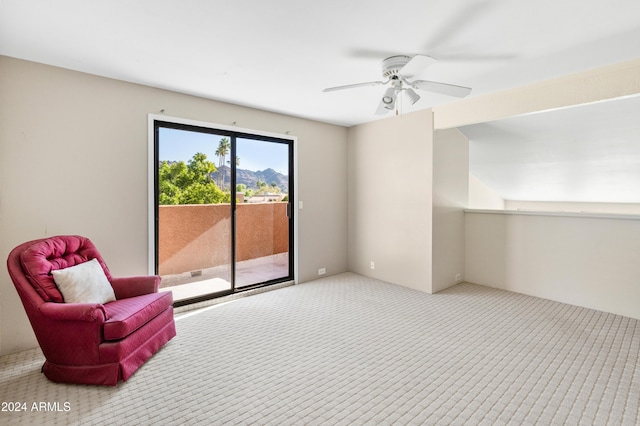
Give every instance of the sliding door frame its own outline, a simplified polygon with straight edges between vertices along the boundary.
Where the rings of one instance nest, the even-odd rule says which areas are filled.
[[[297,283],[298,271],[298,218],[294,206],[298,206],[298,197],[296,189],[297,181],[297,137],[286,134],[279,134],[200,121],[167,116],[160,114],[148,114],[148,262],[148,274],[157,275],[158,259],[157,235],[158,229],[157,176],[158,152],[156,145],[156,122],[164,123],[166,127],[188,130],[188,126],[206,129],[206,133],[211,133],[236,139],[240,138],[265,141],[266,142],[291,141],[291,148],[293,152],[289,152],[289,177],[290,189],[288,210],[293,217],[293,232],[289,232],[289,258],[293,257],[293,262],[289,262],[289,275],[294,283]],[[235,264],[233,264],[231,278],[232,289],[225,294],[243,291],[270,284],[269,282],[246,286],[237,289],[235,281]],[[235,215],[236,207],[235,199],[231,199],[232,233],[235,235]],[[235,188],[235,176],[236,166],[234,161],[231,161],[231,189]],[[235,236],[232,239],[232,260],[235,260]],[[235,143],[232,143],[231,159],[235,157]],[[190,303],[211,297],[204,297],[188,302]],[[287,281],[275,280],[279,283]]]

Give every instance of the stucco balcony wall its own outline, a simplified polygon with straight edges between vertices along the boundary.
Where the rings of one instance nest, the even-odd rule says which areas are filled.
[[[200,270],[231,263],[231,255],[230,204],[214,204],[212,205],[176,205],[159,207],[159,275],[169,275]],[[266,203],[238,204],[236,214],[236,260],[241,261],[288,252],[288,219],[286,213],[286,202],[270,202]]]

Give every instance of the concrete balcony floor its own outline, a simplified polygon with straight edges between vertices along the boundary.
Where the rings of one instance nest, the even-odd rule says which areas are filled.
[[[230,277],[231,273],[231,265],[223,265],[215,267],[203,269],[201,275],[193,276],[191,272],[162,276],[161,291],[172,291],[174,301],[184,300],[231,289]],[[280,253],[278,254],[237,262],[236,269],[236,289],[288,276],[289,267],[288,262],[288,253]]]

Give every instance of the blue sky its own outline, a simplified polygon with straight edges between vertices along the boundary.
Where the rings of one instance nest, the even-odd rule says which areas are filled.
[[[160,127],[160,137],[159,160],[164,161],[182,161],[186,162],[197,152],[201,152],[207,155],[207,158],[217,166],[218,158],[215,153],[220,140],[224,136]],[[237,138],[237,154],[240,159],[239,168],[255,171],[271,168],[285,175],[288,174],[287,156],[288,152],[286,144]],[[231,160],[228,155],[227,161]]]

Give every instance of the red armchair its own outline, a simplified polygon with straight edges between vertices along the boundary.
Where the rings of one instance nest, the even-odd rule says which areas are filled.
[[[24,243],[12,250],[7,261],[8,271],[21,299],[37,339],[46,359],[42,369],[46,377],[55,382],[108,385],[115,386],[119,380],[125,381],[148,359],[176,334],[173,312],[173,301],[171,292],[158,292],[160,276],[146,276],[122,278],[112,277],[100,254],[89,239],[79,236],[57,236]],[[84,263],[96,258],[114,292],[116,300],[106,303],[65,303],[62,294],[57,287],[51,272]]]

